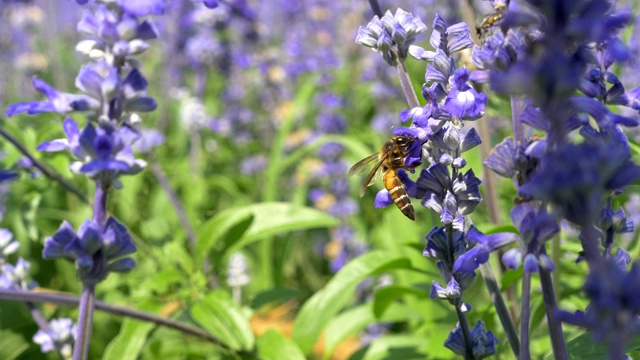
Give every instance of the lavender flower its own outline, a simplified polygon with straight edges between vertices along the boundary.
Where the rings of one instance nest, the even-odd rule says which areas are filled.
[[[417,35],[426,30],[426,27],[419,18],[414,16],[410,13],[398,8],[394,16],[389,10],[382,18],[374,16],[373,20],[368,23],[366,27],[359,27],[356,38],[356,42],[372,49],[373,51],[381,53],[382,57],[389,65],[394,66],[400,61],[406,59],[410,45],[414,42]]]
[[[483,321],[478,321],[471,331],[472,353],[475,359],[480,359],[496,354],[496,345],[498,344],[498,340],[491,331],[487,331],[486,326]],[[463,338],[462,331],[458,323],[455,328],[449,335],[444,345],[458,355],[465,355],[467,347]]]
[[[534,205],[529,202],[515,206],[511,211],[511,217],[514,224],[519,229],[521,242],[521,247],[512,249],[504,253],[502,260],[506,267],[512,269],[517,269],[524,260],[524,271],[529,272],[537,272],[541,266],[544,269],[552,271],[554,269],[554,265],[550,258],[544,253],[539,252],[546,241],[554,237],[559,231],[559,227],[553,217],[548,214],[544,208],[536,209]]]
[[[33,337],[33,342],[40,345],[42,353],[54,351],[58,351],[63,358],[67,359],[71,358],[73,346],[77,335],[77,327],[70,318],[58,318],[50,321],[48,332],[41,328]]]
[[[5,264],[7,256],[15,253],[18,249],[20,244],[16,241],[12,241],[13,235],[9,230],[0,228],[0,265]]]
[[[45,259],[63,258],[74,262],[77,270],[79,279],[84,283],[95,284],[105,279],[110,272],[129,272],[135,267],[135,262],[132,258],[124,257],[135,252],[136,248],[125,226],[111,216],[103,227],[90,220],[86,220],[80,227],[77,233],[68,222],[64,221],[56,233],[51,237],[46,238],[43,253]]]
[[[30,290],[36,287],[37,283],[34,281],[30,280],[30,276],[29,272],[31,267],[31,264],[22,258],[19,258],[15,266],[7,263],[3,264],[1,268],[0,279],[0,289],[13,290]]]
[[[619,147],[615,147],[583,143],[579,145],[569,144],[547,155],[541,159],[538,169],[533,173],[529,182],[520,187],[519,194],[524,197],[538,199],[552,204],[559,215],[576,224],[593,224],[599,214],[602,200],[606,192],[624,187],[640,177],[640,168],[631,162],[627,154]]]

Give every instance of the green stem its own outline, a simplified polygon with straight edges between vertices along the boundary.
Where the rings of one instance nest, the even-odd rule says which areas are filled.
[[[519,338],[517,332],[510,316],[492,269],[489,263],[481,264],[479,268],[481,274],[485,282],[497,314],[507,337],[512,350],[517,358],[520,352]]]
[[[462,310],[460,305],[455,305],[456,312],[459,322],[465,344],[465,360],[473,360],[474,358],[471,343],[471,338],[469,325],[465,314]]]
[[[520,350],[519,359],[524,360],[530,359],[530,345],[529,339],[530,317],[531,310],[530,307],[531,274],[530,272],[529,272],[523,272],[522,285],[521,304],[520,327]]]
[[[555,359],[560,360],[564,360],[568,359],[568,355],[562,329],[562,325],[555,315],[555,311],[557,310],[557,303],[552,279],[550,271],[542,268],[541,267],[539,273],[544,302],[552,347]],[[545,246],[541,246],[540,254],[546,254]]]

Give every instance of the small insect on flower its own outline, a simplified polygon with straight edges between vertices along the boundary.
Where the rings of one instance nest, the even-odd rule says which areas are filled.
[[[348,175],[351,176],[361,172],[373,166],[360,187],[359,196],[363,197],[367,187],[372,185],[374,177],[380,168],[382,170],[383,184],[386,189],[397,206],[403,214],[412,220],[415,220],[414,209],[408,196],[404,184],[398,175],[398,170],[401,169],[412,171],[422,163],[413,161],[410,165],[406,164],[405,159],[407,156],[417,152],[418,156],[422,155],[420,143],[415,137],[403,135],[398,136],[393,136],[391,140],[387,141],[379,152],[371,155],[361,160],[350,168]]]
[[[509,1],[501,2],[503,1],[492,2],[495,12],[495,13],[489,15],[484,18],[480,24],[481,25],[476,26],[476,31],[482,42],[492,34],[493,30],[501,23],[505,16],[509,5]]]

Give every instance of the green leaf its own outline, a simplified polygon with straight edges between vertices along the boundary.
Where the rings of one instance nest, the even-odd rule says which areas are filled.
[[[257,345],[259,352],[260,358],[264,360],[304,360],[306,358],[298,346],[291,340],[287,338],[278,331],[271,329],[260,336],[257,341]]]
[[[152,323],[125,318],[120,329],[119,333],[108,345],[103,355],[103,359],[114,359],[137,358],[139,355],[147,339],[148,335],[155,325]]]
[[[22,354],[29,348],[29,344],[19,335],[9,330],[2,330],[0,333],[0,358],[3,359],[10,360],[17,359]]]
[[[608,358],[608,348],[603,342],[595,342],[591,333],[585,333],[567,342],[567,350],[570,359],[598,360]],[[625,353],[629,353],[640,349],[640,336],[636,336],[625,344]],[[553,353],[546,355],[545,359],[554,359]]]
[[[376,321],[373,315],[369,304],[364,304],[345,311],[336,317],[329,323],[325,336],[325,350],[323,359],[328,359],[339,344],[348,337],[361,331]]]
[[[363,255],[350,262],[335,275],[325,287],[316,293],[304,304],[295,321],[293,331],[293,338],[303,351],[308,354],[324,328],[334,315],[338,313],[352,299],[355,288],[362,281],[368,277],[381,272],[399,268],[410,268],[410,262],[407,258],[397,255],[390,255],[387,251],[377,250]]]
[[[260,239],[287,232],[315,228],[331,227],[339,225],[339,220],[320,210],[288,203],[274,202],[254,204],[237,208],[228,209],[218,214],[204,224],[198,233],[197,244],[197,253],[201,262],[219,240],[224,239],[224,245],[225,251],[217,254],[220,255],[237,250],[241,247]]]
[[[219,290],[213,292],[208,295],[200,302],[194,305],[191,310],[191,315],[196,322],[226,345],[233,350],[249,350],[253,348],[255,339],[248,321],[244,315],[241,308],[234,302],[226,292]]]
[[[198,231],[196,245],[196,252],[198,257],[197,261],[200,265],[217,242],[231,232],[237,235],[245,232],[253,220],[253,214],[245,207],[237,209],[229,209],[218,214],[204,223]]]
[[[374,314],[376,318],[380,318],[388,307],[398,298],[406,294],[414,295],[425,298],[429,298],[429,293],[421,289],[400,285],[391,285],[378,289],[375,293],[373,307]]]
[[[303,295],[302,291],[294,289],[286,288],[275,288],[260,293],[256,295],[251,304],[251,308],[258,309],[267,304],[272,302],[281,301],[285,302],[285,301],[297,298]]]
[[[424,359],[428,358],[427,353],[429,341],[419,335],[416,334],[412,335],[388,335],[377,339],[368,346],[362,349],[351,356],[349,360],[371,360],[404,359],[408,360],[413,359]]]
[[[517,234],[519,234],[517,228],[512,224],[494,224],[487,223],[483,224],[479,224],[477,228],[483,232],[483,233],[487,235],[506,232]]]

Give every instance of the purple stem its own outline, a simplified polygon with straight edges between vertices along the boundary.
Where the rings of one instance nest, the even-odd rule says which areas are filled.
[[[564,360],[568,359],[568,355],[562,329],[562,325],[555,315],[557,308],[557,303],[551,273],[550,271],[542,268],[540,268],[539,274],[547,318],[554,357],[557,360]],[[540,249],[540,255],[546,255],[546,250],[543,244]]]
[[[516,96],[511,96],[510,98],[512,113],[512,122],[514,138],[517,144],[523,144],[525,140],[524,127],[523,123],[519,120],[522,112],[522,101],[520,97]]]
[[[102,183],[97,180],[94,200],[94,204],[93,221],[103,227],[106,221],[106,211],[108,192],[107,187],[101,184]]]
[[[376,0],[369,0],[369,2],[370,6],[374,13],[374,14],[380,18],[383,16],[383,12],[381,7],[378,1]]]
[[[400,83],[402,89],[407,101],[410,109],[421,106],[415,92],[403,61],[399,60],[396,66],[397,73]]]
[[[100,301],[95,301],[95,309],[111,314],[149,322],[182,332],[182,333],[194,336],[214,344],[224,349],[228,349],[226,345],[209,333],[201,329],[187,325],[177,321],[146,312],[120,306],[110,304]],[[36,303],[48,303],[65,306],[78,307],[80,301],[77,296],[52,292],[40,292],[20,290],[12,290],[0,289],[0,300],[19,301]]]
[[[82,295],[80,299],[78,320],[77,324],[78,328],[77,336],[74,348],[73,356],[73,360],[83,360],[87,359],[91,333],[92,323],[92,318],[94,306],[94,290],[95,288],[93,284],[84,284]]]
[[[524,360],[530,359],[530,343],[529,338],[531,309],[530,308],[531,272],[523,272],[522,283],[521,303],[520,324],[520,352],[519,359]]]

